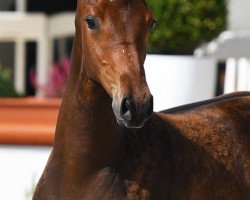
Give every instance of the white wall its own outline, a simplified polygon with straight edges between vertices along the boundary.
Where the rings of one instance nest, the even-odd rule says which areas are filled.
[[[147,55],[145,63],[145,68],[147,81],[150,89],[154,97],[154,110],[157,111],[185,104],[203,100],[214,97],[215,93],[216,81],[216,61],[213,59],[201,59],[190,56],[171,56],[151,55]]]
[[[229,13],[228,18],[229,25],[228,29],[231,30],[235,30],[250,29],[250,0],[229,0],[228,9]]]
[[[33,186],[39,179],[44,168],[50,153],[51,149],[50,147],[39,147],[29,146],[31,147],[23,146],[8,146],[0,145],[0,200],[31,200],[26,197],[26,193],[31,192]]]

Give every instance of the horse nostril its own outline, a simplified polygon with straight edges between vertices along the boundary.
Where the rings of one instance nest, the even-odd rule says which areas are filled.
[[[121,108],[120,113],[122,118],[128,121],[131,120],[132,116],[131,115],[131,103],[132,103],[131,99],[126,96],[123,98],[121,105]]]

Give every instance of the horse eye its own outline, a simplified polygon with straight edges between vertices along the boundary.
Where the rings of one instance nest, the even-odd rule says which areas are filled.
[[[155,26],[157,23],[157,21],[155,20],[153,20],[150,26],[150,30],[152,30]]]
[[[92,16],[87,16],[85,19],[86,22],[88,26],[88,28],[92,30],[97,29],[97,23],[94,17]]]

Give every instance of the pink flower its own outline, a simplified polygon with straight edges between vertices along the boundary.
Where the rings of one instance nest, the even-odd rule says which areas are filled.
[[[43,86],[39,86],[37,83],[34,69],[33,68],[30,72],[30,79],[33,86],[33,87],[43,89],[46,97],[62,97],[64,93],[66,83],[69,69],[70,61],[67,57],[66,59],[60,61],[53,64],[51,68],[51,70],[48,76],[48,80],[47,84]]]

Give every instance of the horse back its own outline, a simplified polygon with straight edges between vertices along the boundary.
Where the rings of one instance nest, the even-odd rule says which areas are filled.
[[[167,133],[160,136],[164,138],[167,134],[169,147],[168,157],[172,157],[169,161],[173,167],[169,176],[175,176],[170,179],[175,181],[170,184],[173,187],[171,191],[179,191],[184,195],[179,199],[250,199],[250,93],[244,92],[226,95],[210,100],[187,105],[156,113],[152,120],[156,127],[163,127],[157,131],[163,133]],[[175,193],[171,197],[178,199],[179,194]]]

